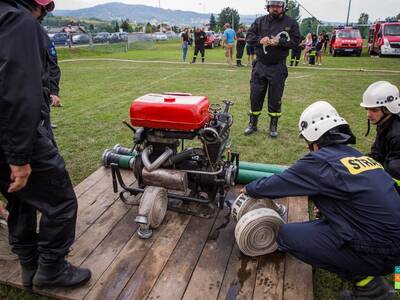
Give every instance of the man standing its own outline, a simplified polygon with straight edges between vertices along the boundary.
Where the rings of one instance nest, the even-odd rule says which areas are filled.
[[[41,26],[37,19],[33,17],[32,12],[38,9],[43,12],[50,10],[49,6],[55,8],[52,0],[0,0],[0,79],[2,83],[0,94],[0,191],[8,201],[9,216],[8,221],[11,249],[18,255],[22,272],[22,282],[25,287],[68,287],[82,285],[90,279],[91,274],[88,269],[74,267],[67,262],[65,258],[74,240],[77,211],[77,200],[63,160],[58,151],[50,126],[50,90],[47,45],[44,40]],[[37,211],[41,212],[39,231],[37,233]]]
[[[202,63],[204,63],[205,57],[205,43],[207,39],[206,33],[200,28],[196,28],[194,35],[195,44],[194,53],[193,59],[191,63],[196,63],[197,56],[199,52],[201,53],[202,61]]]
[[[387,81],[379,81],[369,86],[363,96],[363,100],[360,105],[367,110],[368,126],[367,136],[369,133],[371,123],[377,126],[377,132],[375,141],[372,146],[371,151],[368,155],[383,165],[386,171],[390,174],[397,184],[397,188],[400,193],[400,115],[400,97],[398,88]]]
[[[274,138],[278,136],[278,120],[281,115],[281,99],[283,94],[285,82],[288,75],[286,64],[286,59],[289,53],[289,49],[297,47],[300,41],[299,24],[292,18],[285,15],[286,5],[286,0],[272,1],[268,0],[266,8],[270,14],[256,19],[247,32],[246,40],[248,44],[255,47],[256,51],[257,59],[254,64],[251,77],[250,96],[251,106],[249,126],[245,130],[244,134],[249,135],[257,131],[258,118],[261,114],[265,97],[268,90],[268,113],[271,118],[270,123],[269,132],[270,136]]]
[[[380,299],[394,299],[395,294],[393,288],[385,282],[384,275],[393,273],[394,267],[400,263],[400,197],[395,188],[393,180],[375,160],[362,154],[347,144],[355,144],[355,139],[347,123],[330,104],[324,101],[318,101],[304,110],[299,121],[299,132],[307,144],[310,152],[282,174],[263,178],[246,185],[244,192],[254,198],[277,198],[293,196],[309,196],[322,215],[320,219],[308,222],[287,224],[281,227],[277,239],[279,249],[313,266],[325,269],[353,282],[354,288],[343,292],[340,299],[345,300]]]
[[[241,63],[244,51],[244,49],[246,45],[246,41],[244,31],[244,27],[240,25],[239,29],[236,34],[236,38],[237,42],[236,47],[236,63],[237,67],[243,67],[245,66]]]
[[[226,23],[224,26],[225,31],[224,31],[223,35],[225,52],[226,59],[229,66],[232,66],[233,52],[233,51],[235,44],[236,36],[236,32],[231,28],[229,23]]]

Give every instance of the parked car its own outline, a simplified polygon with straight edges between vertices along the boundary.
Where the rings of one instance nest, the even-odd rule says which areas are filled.
[[[362,38],[359,28],[347,27],[341,26],[343,27],[338,27],[334,29],[332,33],[332,37],[330,43],[330,52],[332,56],[336,56],[339,54],[355,54],[360,57],[362,52],[363,42]]]
[[[167,35],[162,32],[155,32],[154,35],[154,39],[157,41],[164,41],[168,40],[168,39]]]
[[[110,37],[110,33],[106,32],[101,32],[97,34],[93,37],[93,42],[96,43],[105,43],[109,41]]]
[[[74,35],[72,38],[73,45],[74,44],[89,44],[90,42],[90,37],[86,34],[77,34],[79,35]]]
[[[151,34],[149,34],[141,32],[134,32],[129,35],[129,40],[134,42],[135,41],[152,41],[153,39]]]
[[[166,37],[171,40],[176,39],[180,38],[179,37],[175,32],[171,31],[168,31],[164,34],[168,36]]]
[[[115,32],[110,35],[110,42],[114,43],[123,41],[127,41],[128,39],[128,33],[124,32]]]
[[[400,22],[377,22],[371,26],[369,31],[368,48],[369,55],[376,54],[380,56],[387,55],[395,55],[400,57]]]
[[[69,43],[69,37],[68,33],[55,33],[53,34],[49,34],[50,40],[56,45],[68,45]]]
[[[215,35],[214,31],[206,31],[205,34],[206,32],[207,39],[205,43],[205,47],[210,48],[212,48],[217,47],[221,45],[221,38]]]
[[[120,39],[123,41],[127,41],[128,39],[128,33],[126,32],[120,32],[119,35],[120,35]]]

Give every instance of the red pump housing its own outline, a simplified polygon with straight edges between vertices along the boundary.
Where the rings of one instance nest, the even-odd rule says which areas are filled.
[[[190,94],[176,93],[171,93],[167,94],[147,94],[133,101],[130,108],[130,117],[132,126],[138,127],[164,129],[170,130],[189,131],[197,130],[204,126],[210,119],[209,107],[210,105],[208,98],[204,96],[194,96]]]

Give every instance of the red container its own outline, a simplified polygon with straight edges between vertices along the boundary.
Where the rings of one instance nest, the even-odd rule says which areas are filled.
[[[201,96],[193,96],[189,94],[183,94],[176,93],[172,94],[147,94],[133,101],[130,110],[131,124],[136,127],[153,128],[186,131],[196,130],[204,126],[210,119],[209,108],[210,104],[207,97]]]

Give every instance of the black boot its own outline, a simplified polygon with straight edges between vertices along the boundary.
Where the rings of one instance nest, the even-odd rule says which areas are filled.
[[[21,273],[22,283],[23,287],[27,288],[31,288],[33,284],[32,283],[33,278],[37,271],[38,266],[38,262],[37,258],[29,262],[21,262],[20,260],[21,269]]]
[[[367,299],[384,300],[395,300],[395,290],[387,283],[383,277],[375,277],[374,279],[364,286],[362,287],[355,285],[352,290],[346,290],[342,292],[339,299],[342,300],[363,300]]]
[[[195,64],[196,62],[196,57],[193,57],[193,61],[192,59],[191,64]]]
[[[39,263],[38,269],[33,279],[33,285],[40,288],[57,287],[75,287],[83,285],[91,279],[91,273],[89,269],[77,267],[64,260],[55,264],[47,265],[43,265]]]
[[[249,135],[257,131],[258,117],[259,116],[255,115],[250,114],[250,119],[248,127],[245,129],[244,133],[245,135]]]
[[[241,64],[241,60],[239,59],[237,59],[237,67],[243,67],[245,66]]]
[[[277,117],[271,117],[270,122],[269,133],[271,138],[276,138],[278,136],[278,132],[277,130],[278,126],[278,122],[279,118]]]

